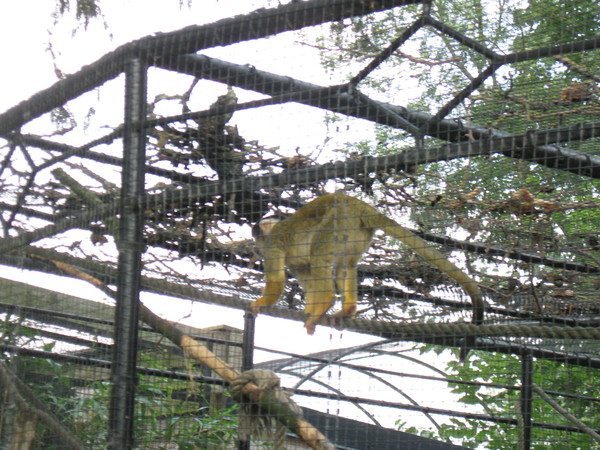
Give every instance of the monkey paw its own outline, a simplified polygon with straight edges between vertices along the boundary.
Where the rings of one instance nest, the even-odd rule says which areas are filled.
[[[338,328],[338,323],[342,320],[337,317],[339,313],[333,316],[322,316],[318,317],[310,316],[305,322],[304,326],[307,330],[307,334],[312,335],[315,333],[316,325],[320,325],[334,327]],[[343,317],[348,317],[347,315],[343,315]]]
[[[308,336],[309,335],[313,335],[315,331],[316,327],[316,324],[314,320],[313,320],[310,319],[305,322],[304,327],[306,328]]]

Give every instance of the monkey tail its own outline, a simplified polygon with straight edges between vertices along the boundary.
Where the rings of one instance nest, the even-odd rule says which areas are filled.
[[[377,215],[370,214],[365,216],[367,222],[372,222],[370,226],[381,229],[387,234],[399,240],[416,252],[420,256],[456,281],[469,295],[472,301],[472,323],[478,325],[482,323],[484,318],[484,304],[483,295],[476,282],[468,275],[445,257],[440,251],[412,232],[391,219],[377,212]],[[469,348],[473,346],[475,339],[474,337],[466,337],[465,342],[466,347],[461,348],[461,353],[460,360],[463,361],[468,354]]]

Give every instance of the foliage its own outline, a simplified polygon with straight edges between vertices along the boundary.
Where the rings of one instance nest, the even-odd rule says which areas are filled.
[[[83,22],[85,29],[90,24],[90,20],[98,18],[102,16],[98,0],[75,0],[75,16],[77,20]],[[56,10],[55,15],[57,18],[65,15],[70,12],[73,6],[73,0],[56,0]]]
[[[448,365],[453,373],[452,379],[488,383],[495,387],[454,383],[450,383],[454,393],[461,396],[461,402],[467,405],[482,406],[485,413],[497,418],[518,420],[520,404],[521,364],[519,358],[511,355],[496,354],[492,357],[475,351],[468,364],[452,362]],[[588,426],[596,429],[600,425],[597,402],[592,399],[600,397],[597,371],[558,362],[543,360],[534,360],[533,383],[548,391],[554,400]],[[445,424],[440,431],[439,437],[445,439],[449,438],[462,439],[462,445],[473,447],[485,443],[489,448],[502,449],[515,448],[515,442],[519,442],[519,425],[498,423],[491,426],[488,421],[454,418],[451,425]],[[594,444],[586,434],[561,432],[543,427],[534,427],[532,448],[542,448],[555,447],[561,444],[574,448],[591,448]],[[548,423],[570,426],[574,425],[560,415],[542,399],[534,393],[532,416],[533,422]]]
[[[209,406],[198,406],[207,403],[194,392],[203,388],[190,382],[140,375],[135,398],[135,434],[140,445],[175,445],[181,449],[204,448],[217,448],[229,442],[237,432],[236,406],[218,410]],[[76,379],[77,367],[46,359],[22,357],[18,359],[18,372],[29,384],[39,399],[90,449],[105,448],[107,440],[109,409],[110,381],[85,381]],[[51,431],[41,426],[36,436],[36,448],[52,449],[60,447],[60,442],[55,440]],[[162,366],[156,363],[145,366]],[[146,357],[146,363],[151,363]]]

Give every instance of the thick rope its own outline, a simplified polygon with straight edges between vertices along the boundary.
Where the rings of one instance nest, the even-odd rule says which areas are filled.
[[[466,323],[397,323],[358,319],[344,321],[344,325],[348,324],[351,329],[355,323],[357,329],[367,329],[393,335],[399,338],[411,336],[440,336],[507,337],[552,338],[563,339],[581,339],[600,340],[600,328],[554,326],[542,325],[497,324],[487,325],[477,325]]]
[[[458,336],[463,337],[506,337],[539,338],[572,339],[600,340],[600,327],[577,327],[542,325],[524,324],[490,324],[476,325],[468,323],[408,323],[361,319],[343,319],[342,328],[354,331],[375,334],[382,334],[395,339],[409,339],[413,337],[421,337],[425,336],[438,337]],[[301,312],[282,308],[272,307],[263,310],[267,315],[296,320],[303,320],[304,316]],[[333,323],[333,319],[326,316],[320,324]]]

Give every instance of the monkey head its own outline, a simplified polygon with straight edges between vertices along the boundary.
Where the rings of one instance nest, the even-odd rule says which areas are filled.
[[[252,227],[252,235],[255,240],[259,240],[263,237],[271,233],[274,226],[284,220],[291,216],[284,214],[280,213],[276,213],[263,218]]]

